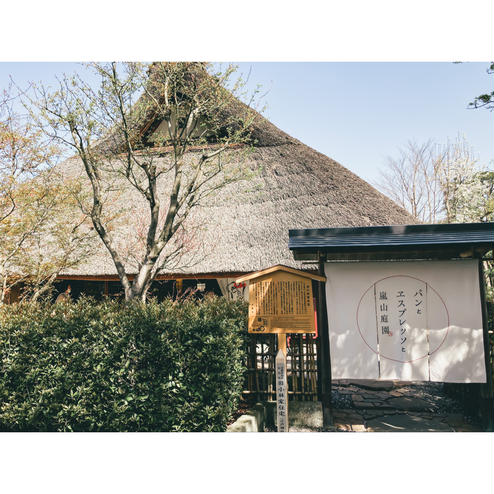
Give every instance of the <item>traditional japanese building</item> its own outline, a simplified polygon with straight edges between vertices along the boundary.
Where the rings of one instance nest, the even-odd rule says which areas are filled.
[[[194,238],[188,240],[191,246],[176,265],[158,274],[155,293],[166,294],[176,289],[176,283],[185,288],[189,286],[225,294],[238,291],[233,282],[239,275],[279,264],[299,268],[311,269],[308,265],[294,260],[288,246],[288,230],[293,229],[411,224],[415,222],[407,212],[345,167],[287,134],[260,115],[256,116],[248,145],[251,149],[245,158],[247,166],[256,172],[250,178],[225,186],[191,213],[189,226],[194,232]],[[103,294],[115,295],[122,290],[113,261],[100,239],[95,237],[97,254],[59,276],[58,290],[63,291],[70,283],[74,297],[82,291],[97,296]],[[127,205],[128,217],[134,218],[145,214],[145,204],[129,192],[122,192],[118,199],[119,204]],[[67,176],[85,176],[81,161],[75,156],[64,162],[60,167]],[[131,242],[137,235],[135,224],[120,223],[120,238]],[[151,117],[142,122],[143,132],[154,133],[161,123]],[[171,150],[160,148],[155,151],[164,161]],[[129,254],[127,269],[131,273],[137,271]],[[167,183],[161,183],[163,198],[167,195]],[[191,148],[188,155],[192,158],[200,152]]]

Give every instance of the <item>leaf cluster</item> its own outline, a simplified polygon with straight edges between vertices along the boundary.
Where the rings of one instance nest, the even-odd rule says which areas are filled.
[[[63,180],[53,165],[60,156],[60,151],[53,143],[45,139],[42,132],[30,121],[26,121],[12,110],[12,98],[7,98],[0,102],[0,302],[4,301],[10,290],[17,285],[25,287],[24,296],[37,298],[43,293],[49,290],[56,276],[61,270],[74,266],[90,253],[91,233],[87,227],[86,217],[79,209],[74,194],[80,190],[80,181],[76,179]]]
[[[490,111],[494,110],[494,90],[489,93],[484,93],[476,97],[473,102],[469,103],[469,108],[479,108],[484,107],[490,110]],[[494,74],[494,63],[491,63],[487,71],[488,74]]]

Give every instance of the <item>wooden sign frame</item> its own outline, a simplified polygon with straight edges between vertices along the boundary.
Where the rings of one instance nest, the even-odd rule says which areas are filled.
[[[326,277],[309,272],[295,269],[286,266],[278,265],[270,268],[241,277],[236,280],[237,283],[249,281],[249,306],[248,333],[260,334],[316,333],[314,310],[314,300],[312,288],[312,280],[323,282],[326,281]]]

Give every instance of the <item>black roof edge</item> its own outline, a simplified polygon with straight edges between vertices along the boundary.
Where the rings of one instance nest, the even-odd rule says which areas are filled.
[[[312,236],[316,236],[320,237],[329,236],[350,234],[354,235],[359,234],[365,235],[394,234],[432,233],[436,232],[441,233],[449,232],[454,233],[459,233],[473,231],[494,231],[494,222],[484,222],[482,223],[435,224],[392,225],[381,226],[349,227],[343,227],[316,229],[289,229],[289,237]]]
[[[423,257],[428,258],[474,258],[482,256],[489,251],[494,250],[494,223],[479,223],[445,224],[396,225],[363,227],[345,227],[318,229],[307,229],[289,230],[288,246],[296,260],[319,258],[325,257],[332,260],[399,259]]]

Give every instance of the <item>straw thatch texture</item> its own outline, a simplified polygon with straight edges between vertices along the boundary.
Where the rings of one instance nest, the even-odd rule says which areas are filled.
[[[167,272],[191,274],[227,272],[248,272],[279,264],[301,268],[301,263],[295,262],[288,248],[288,230],[296,228],[322,228],[342,226],[361,226],[416,223],[409,214],[357,176],[333,160],[290,137],[260,116],[252,134],[256,143],[247,158],[249,168],[260,171],[255,177],[226,186],[191,214],[188,229],[194,234],[189,240],[189,251]],[[119,229],[120,238],[128,241],[135,237],[135,225],[124,222],[139,215],[146,216],[146,206],[137,195],[125,192],[119,198],[117,202],[127,208]],[[89,275],[107,275],[116,273],[112,260],[102,243],[98,254],[66,274]],[[80,161],[72,157],[61,166],[67,175],[84,175]],[[136,271],[130,256],[127,265],[130,273]],[[163,202],[166,202],[167,184],[162,182]]]

